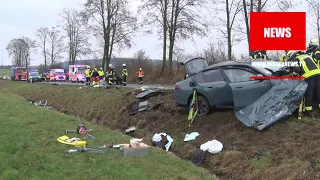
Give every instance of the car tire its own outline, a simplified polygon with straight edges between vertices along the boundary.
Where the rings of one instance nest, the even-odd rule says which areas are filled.
[[[200,116],[208,115],[210,113],[210,109],[211,109],[209,104],[206,98],[202,96],[198,96],[198,103],[199,107],[197,116],[201,117]]]

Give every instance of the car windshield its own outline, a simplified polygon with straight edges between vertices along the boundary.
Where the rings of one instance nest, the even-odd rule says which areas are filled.
[[[79,66],[78,71],[79,74],[85,73],[86,68],[80,68]]]
[[[188,74],[191,75],[192,75],[199,72],[200,71],[206,68],[207,67],[208,67],[207,61],[203,59],[196,59],[192,60],[186,63],[186,69]]]
[[[25,72],[25,68],[20,68],[16,69],[16,72],[20,73]]]
[[[64,72],[55,72],[56,75],[64,75]]]
[[[33,76],[39,76],[39,73],[37,72],[31,72],[30,75]]]

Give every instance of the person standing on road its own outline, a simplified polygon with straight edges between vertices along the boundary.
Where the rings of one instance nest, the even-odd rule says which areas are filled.
[[[142,69],[141,67],[138,72],[137,71],[139,84],[142,84],[143,82],[144,73]]]
[[[125,86],[127,85],[127,80],[128,72],[126,66],[126,64],[121,65],[123,66],[122,74],[122,78],[123,82],[122,81],[124,87]]]
[[[99,76],[99,80],[102,80],[104,76],[104,71],[102,67],[101,67],[99,71],[98,72]]]
[[[109,64],[108,79],[108,85],[112,85],[113,83],[113,81],[115,73],[114,74],[115,70],[113,68],[112,64]]]
[[[314,118],[313,107],[314,102],[318,103],[319,105],[320,99],[320,92],[316,81],[318,76],[319,78],[320,74],[320,69],[318,65],[311,56],[300,51],[292,51],[288,53],[288,61],[293,61],[298,62],[300,66],[296,67],[292,67],[295,74],[306,77],[305,78],[305,80],[308,84],[305,97],[305,103],[304,107],[305,111],[304,114],[310,118]]]
[[[91,75],[92,73],[90,67],[89,65],[85,71],[86,81],[86,86],[90,86],[91,82]]]
[[[96,67],[95,69],[94,67],[93,73],[92,71],[93,85],[98,85],[99,79],[98,81],[99,74]]]

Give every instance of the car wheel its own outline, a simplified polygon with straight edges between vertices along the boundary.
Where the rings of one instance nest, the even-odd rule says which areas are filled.
[[[201,96],[198,96],[198,114],[196,115],[201,116],[208,115],[210,112],[210,106],[208,102],[205,97]]]

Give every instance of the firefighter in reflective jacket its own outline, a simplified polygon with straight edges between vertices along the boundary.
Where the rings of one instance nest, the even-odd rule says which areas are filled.
[[[310,41],[306,52],[318,63],[319,66],[320,63],[320,52],[319,43],[317,39],[311,39]]]
[[[101,69],[98,71],[99,76],[99,80],[103,79],[104,75],[104,73],[103,68],[99,68]]]
[[[127,82],[128,70],[127,72],[126,64],[123,64],[122,67],[123,67],[122,72],[122,81],[124,86],[128,85],[127,84]]]
[[[108,79],[108,85],[112,85],[113,84],[113,80],[115,75],[115,70],[113,68],[112,64],[109,64]]]
[[[90,86],[91,82],[91,78],[92,74],[90,67],[89,65],[85,71],[86,81],[86,86]]]
[[[142,84],[143,82],[144,73],[141,67],[137,73],[138,75],[139,84]]]
[[[314,118],[313,117],[313,106],[314,102],[318,104],[319,104],[320,91],[318,83],[316,83],[316,79],[320,76],[320,69],[318,65],[313,59],[310,55],[302,53],[301,51],[291,51],[288,55],[288,61],[294,61],[298,62],[300,66],[294,67],[293,66],[293,71],[297,74],[305,77],[305,81],[309,84],[306,91],[304,108],[305,112],[304,112],[306,116]]]
[[[266,60],[269,59],[267,55],[265,50],[261,51],[260,50],[261,58],[262,59]]]
[[[252,52],[250,56],[250,59],[262,59],[263,57],[262,53],[256,50]]]

